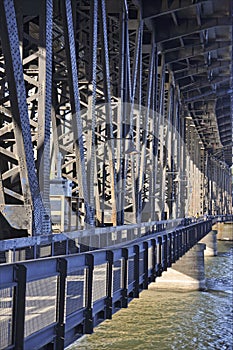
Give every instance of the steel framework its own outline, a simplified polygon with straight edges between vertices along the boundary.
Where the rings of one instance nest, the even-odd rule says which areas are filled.
[[[70,221],[66,229],[89,228],[97,226],[119,225],[196,215],[232,213],[232,181],[230,169],[232,162],[232,18],[231,0],[194,1],[188,0],[157,1],[153,5],[151,1],[121,0],[47,0],[30,2],[26,1],[0,0],[0,210],[1,238],[48,234],[54,229],[54,219],[51,199],[55,192],[65,197],[63,211],[75,213],[76,221]],[[71,191],[64,194],[64,187]]]

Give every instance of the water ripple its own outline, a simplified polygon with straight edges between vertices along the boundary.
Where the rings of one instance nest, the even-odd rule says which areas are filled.
[[[210,258],[206,259],[206,264],[207,290],[204,292],[191,292],[187,293],[177,292],[162,292],[150,290],[144,290],[139,299],[136,299],[131,302],[128,309],[123,309],[113,316],[113,320],[107,320],[97,327],[94,334],[86,336],[71,349],[92,350],[120,350],[124,349],[131,350],[178,350],[182,349],[189,350],[233,350],[233,298],[232,294],[233,286],[232,278],[233,264],[233,254],[232,243],[227,244],[219,242],[219,255],[214,258]]]

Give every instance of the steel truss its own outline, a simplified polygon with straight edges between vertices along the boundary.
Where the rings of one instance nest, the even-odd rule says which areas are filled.
[[[50,182],[55,178],[59,184],[69,182],[72,187],[69,203],[70,209],[78,217],[73,229],[110,225],[119,225],[199,214],[228,214],[231,210],[231,179],[228,165],[210,153],[200,135],[200,124],[196,125],[192,118],[193,103],[188,114],[179,93],[184,87],[180,88],[174,78],[182,79],[186,72],[173,72],[170,67],[172,57],[161,51],[156,42],[156,36],[142,16],[142,11],[135,1],[91,0],[46,0],[29,3],[25,1],[1,0],[0,5],[1,28],[0,37],[0,198],[2,238],[18,237],[22,235],[37,235],[49,233],[52,229]],[[214,113],[216,106],[214,102],[210,109]]]

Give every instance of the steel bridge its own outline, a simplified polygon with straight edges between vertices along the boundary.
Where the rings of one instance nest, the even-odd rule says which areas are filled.
[[[220,215],[232,213],[231,173],[232,157],[232,16],[231,1],[160,0],[153,4],[150,0],[141,1],[82,0],[72,1],[8,1],[1,1],[0,9],[1,21],[0,62],[1,66],[0,125],[0,206],[1,239],[26,236],[34,236],[99,226],[112,226],[198,215]]]
[[[232,0],[41,0],[0,0],[0,263],[0,294],[2,298],[0,312],[3,317],[0,334],[0,349],[31,349],[41,339],[45,340],[36,348],[61,349],[79,334],[90,332],[99,319],[108,318],[120,307],[126,307],[129,298],[137,296],[140,289],[145,287],[207,234],[216,220],[232,220],[232,150],[233,146],[232,25]],[[97,248],[96,252],[79,253]]]

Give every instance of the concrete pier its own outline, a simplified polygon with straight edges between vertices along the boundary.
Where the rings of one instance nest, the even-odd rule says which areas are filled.
[[[162,289],[183,291],[200,290],[206,290],[205,278],[204,257],[204,252],[206,245],[202,243],[198,243],[172,266],[172,268],[168,268],[168,270],[164,272],[161,277],[157,277],[155,282],[149,285],[149,289]]]
[[[233,223],[223,223],[219,222],[213,226],[213,230],[214,229],[218,231],[218,234],[217,239],[220,240],[228,240],[233,241]]]
[[[206,245],[206,249],[204,251],[204,256],[217,256],[217,236],[218,232],[217,230],[213,230],[201,240],[200,243],[204,243]]]

